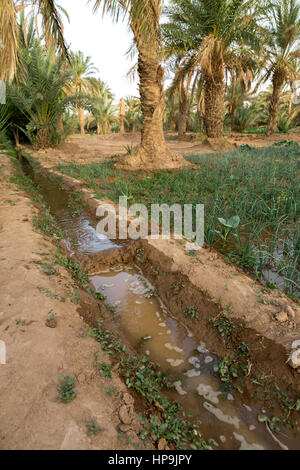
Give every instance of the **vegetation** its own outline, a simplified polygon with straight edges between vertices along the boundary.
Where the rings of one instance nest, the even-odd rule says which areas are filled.
[[[59,402],[67,403],[71,402],[77,395],[77,393],[75,383],[75,379],[71,378],[69,374],[65,375],[67,376],[59,377],[58,379],[60,383],[60,384],[57,388],[59,394],[57,398]]]
[[[298,145],[290,145],[282,142],[277,146],[261,149],[243,147],[238,150],[224,154],[217,154],[213,160],[210,155],[192,156],[186,157],[196,165],[195,169],[186,168],[179,172],[162,171],[152,175],[137,178],[135,174],[124,174],[120,171],[116,172],[110,162],[98,164],[94,163],[85,166],[76,164],[58,166],[62,172],[84,181],[95,193],[99,198],[106,197],[117,202],[120,195],[126,195],[131,198],[131,203],[145,203],[149,208],[152,203],[183,204],[188,203],[193,204],[204,203],[206,212],[205,227],[205,242],[223,252],[228,261],[240,266],[270,287],[279,287],[285,290],[289,295],[297,297],[299,292],[299,236],[299,204],[298,193],[299,167],[298,162],[300,149]],[[136,256],[139,264],[143,263],[143,252],[139,251]],[[277,275],[270,278],[271,271]]]
[[[0,106],[0,137],[6,133],[17,141],[29,139],[38,148],[56,145],[71,132],[96,132],[102,134],[113,132],[142,132],[141,146],[128,152],[124,162],[125,166],[145,167],[145,160],[151,168],[182,166],[183,162],[172,157],[165,144],[163,130],[178,131],[179,137],[184,137],[187,131],[203,132],[210,138],[221,137],[226,130],[260,132],[286,132],[299,124],[299,106],[292,101],[292,83],[298,76],[300,21],[299,5],[296,0],[265,0],[262,5],[255,0],[171,0],[163,12],[163,0],[156,2],[154,8],[151,0],[93,1],[94,13],[101,7],[117,21],[122,13],[127,14],[138,56],[137,70],[140,78],[140,98],[130,97],[121,100],[118,109],[108,85],[95,75],[97,71],[90,57],[85,57],[81,51],[69,51],[63,37],[63,25],[69,14],[54,0],[33,0],[25,3],[20,0],[4,0],[0,8],[0,36],[3,46],[1,54],[1,78],[5,80],[8,88],[8,104]],[[174,78],[164,97],[162,60]],[[272,86],[257,93],[259,85],[271,82]],[[43,35],[38,35],[35,26],[40,20]],[[168,19],[160,26],[161,12]]]

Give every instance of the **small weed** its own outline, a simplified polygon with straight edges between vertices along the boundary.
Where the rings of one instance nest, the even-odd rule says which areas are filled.
[[[12,206],[15,206],[17,204],[15,202],[9,199],[5,201],[7,203]]]
[[[175,293],[179,292],[179,291],[185,287],[182,281],[178,281],[174,282],[171,286],[171,288],[174,292]]]
[[[87,431],[87,435],[89,436],[94,435],[98,435],[102,430],[98,425],[96,421],[97,420],[93,420],[89,422],[86,422]]]
[[[156,276],[159,275],[160,270],[160,266],[156,266],[154,270],[154,272]]]
[[[105,393],[109,394],[107,395],[111,395],[113,394],[115,390],[114,387],[107,387],[105,388],[104,389]]]
[[[113,365],[102,362],[98,362],[98,353],[96,353],[96,368],[101,371],[101,376],[106,378],[110,380],[112,379],[112,366]]]
[[[221,336],[225,345],[231,342],[234,334],[236,332],[237,326],[234,322],[230,320],[226,314],[229,310],[225,311],[218,315],[215,319],[209,321],[217,328],[217,329]]]
[[[19,326],[27,326],[27,322],[26,320],[22,320],[17,318],[16,321],[16,325]]]
[[[145,249],[144,248],[140,248],[136,250],[136,261],[137,259],[138,263],[143,264],[145,261],[144,257],[145,251]]]
[[[190,319],[195,320],[199,318],[199,315],[197,307],[193,306],[187,306],[184,311],[184,314],[185,318],[192,318]]]
[[[58,401],[65,403],[68,403],[72,401],[77,395],[77,393],[75,383],[75,379],[71,378],[69,374],[65,375],[67,376],[62,376],[58,378],[60,385],[58,385],[57,389],[59,393],[58,398],[57,396]]]
[[[155,288],[153,289],[149,289],[145,292],[144,297],[149,299],[150,298],[157,297],[158,295],[157,289]]]
[[[48,313],[48,318],[46,320],[46,326],[51,328],[55,328],[57,325],[57,314],[51,309]]]

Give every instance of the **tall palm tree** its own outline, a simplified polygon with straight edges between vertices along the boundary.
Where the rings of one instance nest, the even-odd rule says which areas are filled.
[[[89,92],[93,86],[93,82],[90,81],[91,77],[97,70],[97,69],[92,62],[90,56],[85,57],[81,50],[75,53],[71,52],[70,56],[70,60],[72,73],[72,88],[73,93],[81,94]],[[85,135],[85,117],[83,108],[78,108],[78,117],[80,128],[81,134]],[[94,90],[95,88],[95,82],[94,84]]]
[[[93,105],[92,103],[91,111],[96,121],[97,125],[97,134],[106,134],[110,132],[111,125],[117,122],[117,118],[116,113],[117,109],[113,104],[112,100],[107,92],[104,92],[100,99],[95,99]]]
[[[122,167],[131,168],[173,168],[182,166],[184,159],[174,155],[167,149],[163,131],[164,110],[165,108],[163,86],[164,71],[160,62],[160,50],[161,46],[159,21],[162,12],[163,0],[89,0],[94,2],[94,12],[101,6],[117,20],[121,13],[128,14],[128,21],[133,34],[136,47],[138,51],[138,67],[140,96],[143,119],[141,134],[141,145],[125,157]]]
[[[256,0],[171,0],[170,5],[165,9],[170,21],[164,25],[165,42],[174,52],[185,51],[188,55],[188,60],[185,67],[187,71],[190,68],[199,68],[203,82],[204,94],[204,123],[207,136],[213,138],[222,136],[223,132],[224,102],[225,92],[225,70],[229,71],[235,68],[239,70],[239,82],[248,79],[248,74],[243,67],[238,66],[241,45],[246,53],[247,47],[259,49],[258,33],[259,29],[257,22]]]
[[[17,18],[17,13],[29,6],[37,8],[38,12],[42,18],[42,24],[45,36],[45,40],[53,42],[64,56],[68,58],[68,51],[63,37],[62,20],[60,13],[61,8],[56,4],[56,0],[0,0],[0,43],[2,47],[0,58],[0,79],[12,81],[16,73],[19,61],[20,46],[19,33],[19,28]]]
[[[268,135],[273,134],[276,130],[281,90],[283,86],[287,81],[291,82],[297,77],[297,64],[295,59],[300,57],[299,45],[300,31],[300,4],[295,0],[272,0],[269,7],[267,18],[269,21],[269,39],[270,43],[266,51],[268,59],[268,63],[266,73],[264,79],[272,79],[273,90],[269,108]]]
[[[114,96],[109,87],[104,81],[99,78],[91,77],[87,77],[87,89],[92,98],[91,103],[91,112],[96,121],[97,125],[97,134],[104,133],[104,134],[108,132],[110,128],[110,125],[114,122],[115,116],[114,117],[115,110],[112,105],[113,100]]]

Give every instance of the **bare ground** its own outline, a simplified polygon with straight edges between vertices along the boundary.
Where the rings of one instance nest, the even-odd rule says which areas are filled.
[[[122,155],[126,155],[128,149],[133,148],[140,143],[140,133],[134,133],[132,134],[110,134],[101,136],[93,135],[74,135],[69,137],[60,147],[53,149],[41,150],[38,154],[39,158],[43,161],[46,166],[50,167],[59,163],[67,163],[69,162],[86,164],[92,161],[101,161],[105,159],[110,159]],[[283,139],[294,140],[300,143],[300,134],[282,134],[269,137],[262,135],[233,134],[227,136],[225,140],[216,145],[206,140],[201,140],[194,134],[188,134],[184,140],[179,140],[176,134],[167,134],[166,137],[168,147],[173,153],[180,154],[199,154],[212,152],[216,150],[223,151],[236,148],[243,144],[253,145],[259,147],[269,146],[276,141]]]

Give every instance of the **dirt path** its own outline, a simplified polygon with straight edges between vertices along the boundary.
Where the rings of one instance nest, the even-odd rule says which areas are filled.
[[[86,333],[86,326],[77,312],[77,306],[69,300],[73,283],[64,268],[59,267],[59,275],[50,276],[43,273],[41,265],[34,263],[45,260],[45,255],[49,260],[55,255],[56,247],[33,229],[32,220],[36,211],[29,200],[9,180],[12,170],[8,156],[0,155],[0,284],[1,288],[0,307],[0,339],[6,343],[6,365],[0,365],[0,449],[128,449],[133,447],[120,439],[120,428],[119,409],[125,402],[134,424],[138,426],[133,407],[133,400],[121,380],[113,373],[112,381],[100,376],[95,367],[95,353],[98,352],[98,362],[109,362],[98,343]],[[58,377],[68,374],[76,378],[77,397],[69,404],[59,403],[57,399]],[[102,430],[97,436],[88,437],[86,423],[95,419]],[[57,328],[49,328],[44,324],[51,309],[59,316]],[[137,441],[136,433],[129,431],[133,443]],[[113,393],[109,394],[104,391],[108,387],[114,387]],[[66,301],[60,301],[68,295]]]
[[[42,150],[38,153],[39,157],[46,166],[50,167],[62,163],[70,162],[77,163],[88,163],[92,161],[100,161],[104,159],[110,159],[114,156],[122,154],[126,154],[128,148],[138,145],[140,141],[140,133],[122,134],[110,134],[101,136],[93,135],[72,135],[60,147],[53,149]],[[185,140],[178,140],[177,134],[167,134],[166,138],[168,146],[174,153],[185,154],[201,154],[211,152],[215,150],[207,143],[202,143],[195,134],[188,134]],[[230,134],[227,139],[232,148],[236,148],[243,144],[253,145],[259,147],[269,146],[276,141],[283,139],[290,140],[295,140],[300,143],[300,134],[277,134],[271,137],[260,135]]]

